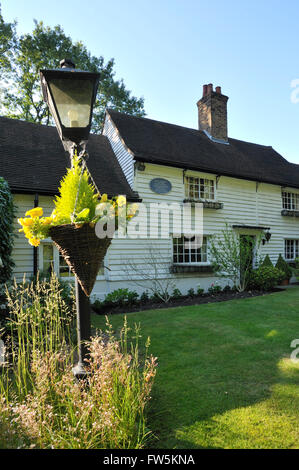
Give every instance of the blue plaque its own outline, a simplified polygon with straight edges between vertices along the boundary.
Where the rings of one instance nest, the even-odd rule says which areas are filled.
[[[150,187],[152,191],[158,194],[166,194],[170,192],[172,188],[172,186],[171,182],[166,179],[162,178],[156,178],[150,181]]]

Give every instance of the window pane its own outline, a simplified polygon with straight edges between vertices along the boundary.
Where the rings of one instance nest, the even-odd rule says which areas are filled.
[[[66,262],[61,254],[59,254],[59,276],[62,277],[73,277],[74,275],[70,269]]]
[[[202,178],[186,177],[185,182],[185,191],[186,197],[193,199],[207,199],[214,200],[215,197],[214,180]]]
[[[53,246],[49,244],[44,244],[43,247],[43,259],[46,260],[53,260]]]
[[[104,274],[104,260],[103,260],[100,268],[98,274],[98,276],[103,276]]]
[[[184,237],[180,238],[173,239],[173,263],[180,263],[193,264],[204,263],[208,262],[207,251],[207,238],[203,236],[203,243],[201,248],[197,248],[194,244],[195,240],[196,241],[195,237],[191,238]]]
[[[42,246],[43,266],[42,271],[43,269],[43,273],[47,274],[51,274],[53,272],[54,268],[54,256],[53,245],[47,244],[43,244]]]
[[[285,259],[289,260],[293,260],[298,256],[299,242],[298,240],[285,240]]]
[[[282,199],[283,209],[290,210],[299,210],[299,194],[295,193],[286,192],[282,192]]]

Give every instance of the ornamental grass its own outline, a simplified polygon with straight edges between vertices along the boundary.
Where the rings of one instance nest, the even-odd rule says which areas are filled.
[[[74,313],[63,299],[57,278],[53,275],[50,281],[45,280],[32,284],[24,282],[7,295],[11,317],[9,328],[10,336],[6,339],[7,361],[5,365],[0,366],[0,448],[84,449],[139,448],[143,447],[152,435],[147,427],[146,412],[156,371],[156,358],[148,355],[149,339],[147,341],[141,357],[139,351],[140,329],[137,325],[134,331],[130,331],[125,320],[123,327],[118,335],[113,334],[112,328],[107,319],[107,329],[105,333],[99,332],[89,343],[88,375],[86,380],[75,380],[72,371],[74,356],[73,327]]]

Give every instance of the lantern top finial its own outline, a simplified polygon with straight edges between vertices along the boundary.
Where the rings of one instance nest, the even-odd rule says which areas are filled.
[[[63,68],[70,68],[75,69],[75,65],[73,61],[70,59],[64,58],[66,59],[61,60],[60,63],[60,67]]]

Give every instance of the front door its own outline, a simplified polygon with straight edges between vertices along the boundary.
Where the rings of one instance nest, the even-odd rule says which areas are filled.
[[[249,276],[253,268],[254,260],[254,254],[256,242],[255,236],[249,235],[245,235],[241,234],[240,237],[240,275],[241,283],[243,284],[245,280],[244,278]]]

